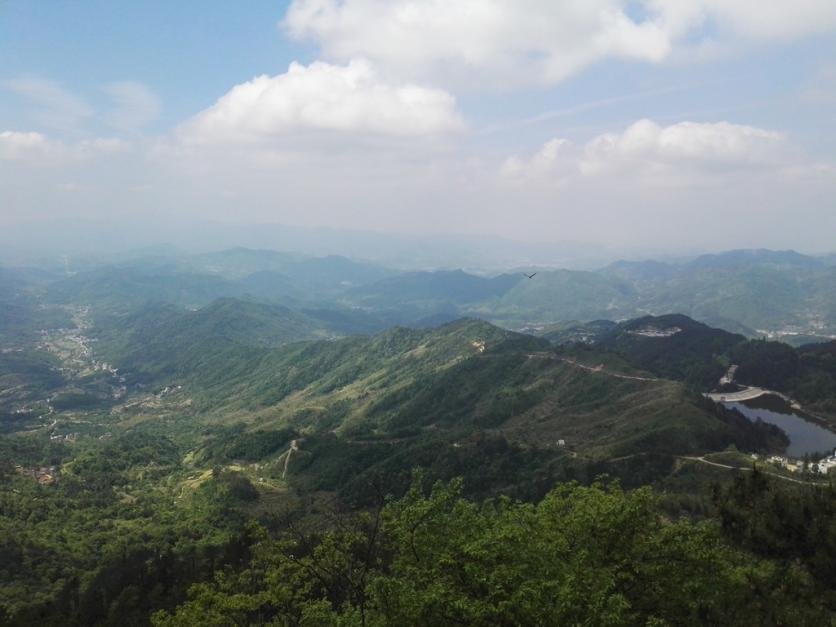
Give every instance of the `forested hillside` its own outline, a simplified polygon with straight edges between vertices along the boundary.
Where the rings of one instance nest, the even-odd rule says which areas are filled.
[[[828,417],[835,401],[832,343],[796,348],[712,328],[680,314],[545,325],[540,338],[469,317],[446,321],[462,311],[498,306],[542,275],[557,312],[575,288],[587,290],[587,274],[475,276],[463,272],[399,274],[331,258],[317,262],[263,251],[238,250],[142,267],[88,268],[72,276],[13,271],[5,298],[22,312],[0,355],[0,623],[27,624],[470,624],[575,622],[582,616],[618,623],[740,624],[820,620],[835,609],[826,591],[828,558],[811,559],[810,534],[779,540],[795,521],[785,508],[808,511],[822,534],[833,525],[832,513],[814,494],[829,494],[828,478],[807,473],[799,477],[751,459],[783,452],[790,441],[781,430],[704,398],[733,363],[738,383],[775,388]],[[593,273],[610,300],[631,297],[618,281]],[[759,529],[749,516],[774,520],[777,531]],[[287,271],[291,266],[312,282],[308,291]],[[593,307],[596,288],[574,304]],[[270,284],[274,296],[248,290]]]

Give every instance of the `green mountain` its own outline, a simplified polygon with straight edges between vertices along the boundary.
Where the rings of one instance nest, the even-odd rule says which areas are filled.
[[[500,297],[494,306],[485,308],[484,313],[501,320],[530,322],[535,321],[552,322],[570,320],[589,320],[622,317],[622,312],[634,310],[631,303],[635,295],[633,287],[627,282],[595,272],[557,270],[540,272],[533,279],[520,282]]]
[[[712,255],[704,255],[684,264],[632,263],[620,262],[601,270],[603,274],[630,280],[635,290],[634,307],[649,312],[677,311],[709,324],[753,336],[758,328],[774,331],[798,329],[836,328],[836,289],[836,273],[819,259],[802,255],[793,251],[741,250]]]
[[[287,265],[298,260],[301,256],[278,251],[237,247],[230,249],[187,256],[179,256],[175,257],[182,266],[194,272],[214,274],[231,280],[240,279],[257,272],[283,272]]]
[[[752,337],[767,331],[777,333],[836,334],[836,272],[821,260],[789,251],[758,250],[706,255],[689,262],[673,264],[652,261],[636,262],[617,262],[597,272],[559,271],[542,271],[531,281],[519,284],[503,296],[498,303],[479,309],[480,315],[507,325],[544,324],[570,320],[619,319],[676,311],[706,323]]]
[[[134,351],[113,359],[130,380],[169,385],[182,384],[201,420],[246,420],[254,426],[284,426],[318,439],[336,434],[344,447],[354,441],[385,442],[394,438],[423,450],[429,437],[447,442],[486,429],[521,447],[537,443],[560,455],[556,442],[562,439],[594,459],[645,452],[684,453],[718,449],[734,442],[744,447],[771,441],[747,420],[730,416],[704,404],[700,397],[673,380],[642,380],[643,373],[619,362],[615,371],[596,371],[553,352],[545,340],[508,332],[479,320],[462,320],[429,330],[397,328],[373,336],[298,343],[272,349],[219,336],[215,324],[196,324],[180,317],[177,322],[152,325],[133,339]],[[184,336],[181,324],[189,324],[195,330]]]
[[[713,387],[729,367],[731,353],[736,346],[746,341],[746,337],[710,327],[681,314],[671,314],[662,316],[646,316],[619,324],[594,342],[596,349],[617,354],[636,366],[661,377],[685,382],[709,389]]]
[[[521,275],[500,275],[492,278],[488,278],[472,275],[460,270],[450,271],[422,272],[408,273],[389,278],[352,290],[349,295],[350,298],[363,304],[370,304],[389,306],[393,305],[437,303],[443,305],[463,305],[488,300],[502,295],[523,279]]]
[[[564,329],[547,331],[544,336],[564,351],[588,362],[614,356],[630,365],[662,378],[683,382],[703,391],[714,389],[720,378],[733,363],[737,366],[735,382],[779,391],[802,403],[808,410],[836,423],[836,341],[806,345],[795,348],[783,342],[748,339],[741,335],[710,327],[679,313],[660,316],[646,316],[617,324],[601,321],[587,325],[569,325]]]
[[[29,346],[40,338],[41,330],[60,328],[71,324],[70,316],[60,308],[43,306],[37,297],[44,284],[56,279],[53,274],[24,268],[0,268],[0,346],[19,348]]]
[[[709,268],[736,268],[769,265],[778,267],[821,268],[825,263],[820,259],[801,254],[792,250],[777,251],[766,249],[739,249],[716,254],[708,254],[702,255],[684,265],[689,270]]]
[[[110,310],[127,311],[150,302],[169,303],[184,307],[199,307],[223,296],[241,296],[244,291],[241,286],[215,275],[179,272],[170,268],[125,266],[121,267],[111,266],[83,272],[47,286],[46,301],[60,304],[95,305],[99,311]]]
[[[14,349],[0,352],[0,432],[10,432],[26,428],[31,418],[47,411],[45,404],[38,402],[44,399],[54,390],[66,384],[59,368],[60,363],[55,357],[44,352],[35,350]]]
[[[94,304],[100,309],[119,309],[123,311],[151,302],[169,303],[185,307],[200,307],[220,297],[248,297],[262,301],[318,304],[335,299],[352,288],[377,281],[392,275],[393,271],[372,264],[353,261],[343,257],[304,258],[274,251],[232,249],[205,255],[152,258],[143,257],[118,264],[92,267],[69,277],[56,278],[47,286],[46,297],[48,302],[63,304]]]
[[[593,577],[560,608],[567,620],[589,618],[572,613],[596,581],[596,599],[616,603],[618,614],[589,601],[594,616],[638,620],[726,617],[743,597],[760,609],[734,616],[776,616],[796,582],[805,583],[790,615],[822,618],[831,586],[829,544],[813,558],[813,533],[792,535],[788,530],[831,526],[832,495],[821,488],[787,484],[828,498],[778,496],[759,473],[744,490],[731,483],[752,461],[737,451],[781,451],[788,443],[783,433],[705,400],[692,384],[729,354],[750,377],[775,376],[773,370],[746,372],[766,351],[782,369],[792,362],[774,351],[785,350],[803,365],[799,382],[815,381],[832,366],[832,353],[821,346],[797,350],[778,343],[753,342],[676,315],[588,325],[594,344],[552,343],[467,317],[432,329],[395,327],[370,335],[335,337],[341,330],[381,321],[372,311],[310,308],[303,310],[224,297],[193,311],[165,303],[145,304],[128,312],[114,300],[91,308],[92,327],[80,326],[50,339],[55,355],[0,353],[0,382],[37,400],[49,394],[53,411],[24,422],[3,414],[0,458],[0,623],[145,624],[253,623],[276,619],[354,621],[359,615],[408,623],[444,616],[459,602],[462,620],[549,622],[540,609],[559,581],[574,590],[581,575]],[[693,609],[693,568],[700,567],[700,601],[711,596],[714,615]],[[659,489],[656,497],[594,482],[605,473],[630,489],[650,483]],[[457,601],[438,601],[431,586],[445,576]],[[124,392],[99,403],[99,384],[124,385]],[[532,572],[541,573],[536,598],[517,584],[532,581]],[[481,570],[494,572],[503,564],[487,595]],[[690,521],[712,517],[717,510],[733,525]],[[99,360],[119,367],[81,375]],[[728,585],[713,588],[721,564]],[[474,566],[467,577],[449,564]],[[584,333],[583,325],[550,331]],[[543,546],[556,553],[543,562]]]
[[[172,305],[152,304],[131,313],[100,318],[93,332],[103,346],[97,351],[100,357],[125,369],[131,380],[149,382],[163,381],[165,377],[185,374],[200,376],[207,364],[218,368],[220,372],[232,367],[235,355],[258,355],[258,350],[307,339],[331,335],[323,326],[305,315],[284,307],[223,297],[196,311],[184,311]]]
[[[836,341],[793,348],[783,343],[757,340],[740,344],[732,351],[731,358],[739,365],[737,378],[748,383],[780,391],[799,401],[810,410],[836,422]]]
[[[572,321],[619,320],[677,311],[707,324],[752,337],[766,334],[798,344],[797,338],[803,336],[828,340],[836,333],[836,268],[823,260],[789,251],[747,250],[702,256],[688,262],[620,261],[598,271],[539,270],[533,280],[524,279],[521,274],[504,274],[489,278],[461,271],[401,272],[336,256],[311,258],[264,250],[233,249],[200,255],[146,257],[109,266],[89,268],[70,277],[55,275],[43,279],[38,289],[46,291],[47,302],[126,310],[151,302],[164,302],[194,309],[221,297],[241,298],[314,309],[363,312],[369,318],[351,331],[377,330],[395,324],[423,326],[465,316],[483,318],[516,330]],[[375,328],[372,318],[383,322]]]

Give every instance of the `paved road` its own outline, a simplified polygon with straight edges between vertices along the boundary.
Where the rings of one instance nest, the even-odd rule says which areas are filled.
[[[787,396],[775,391],[752,386],[744,389],[738,392],[722,393],[707,393],[703,395],[717,402],[737,402],[754,399],[764,395],[773,395],[781,397],[788,402],[793,401]]]
[[[727,469],[747,471],[751,472],[753,468],[747,467],[741,467],[718,463],[708,460],[703,457],[679,456],[673,456],[679,459],[693,461],[709,465]],[[830,486],[830,482],[808,481],[796,479],[775,473],[770,472],[760,469],[762,473],[777,478],[799,484],[805,485]]]
[[[751,472],[752,468],[747,466],[745,467],[733,466],[708,460],[703,456],[686,456],[672,455],[673,458],[700,463],[725,469]],[[760,470],[763,474],[767,475],[798,484],[820,486],[820,487],[829,486],[829,482],[802,480],[796,479],[779,474],[767,471],[761,468]],[[647,455],[648,454],[643,452],[610,459],[604,461],[611,462],[621,461],[635,457]]]

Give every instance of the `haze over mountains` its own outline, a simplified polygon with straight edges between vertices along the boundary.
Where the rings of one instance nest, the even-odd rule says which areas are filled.
[[[315,257],[264,250],[237,248],[213,253],[185,254],[157,251],[115,261],[70,257],[38,270],[6,268],[3,275],[9,289],[14,288],[18,309],[37,292],[48,302],[122,309],[150,302],[163,302],[190,308],[201,307],[220,297],[244,298],[292,307],[314,317],[326,316],[344,332],[367,332],[397,324],[425,325],[466,316],[480,317],[511,329],[547,330],[550,325],[572,321],[586,322],[599,319],[622,320],[647,314],[682,313],[708,324],[752,337],[767,336],[797,343],[836,336],[836,266],[831,257],[812,257],[791,251],[745,250],[703,255],[684,261],[617,261],[596,270],[568,270],[529,266],[500,273],[480,274],[459,270],[405,271],[339,256]],[[534,279],[524,278],[523,271],[537,270]]]
[[[335,255],[367,260],[405,270],[461,267],[495,271],[519,265],[537,265],[582,268],[598,267],[618,257],[619,250],[591,242],[573,241],[524,242],[493,235],[413,235],[371,231],[293,226],[270,223],[260,224],[244,224],[177,220],[176,216],[160,227],[144,221],[111,223],[84,219],[60,221],[45,228],[27,223],[6,225],[0,233],[0,264],[23,265],[58,255],[68,255],[81,260],[92,250],[117,260],[132,250],[174,254],[178,252],[195,254],[244,246],[253,249],[275,249],[306,256],[324,256]],[[622,252],[636,253],[628,248]]]

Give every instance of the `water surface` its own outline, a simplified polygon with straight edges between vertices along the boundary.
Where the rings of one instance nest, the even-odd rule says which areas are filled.
[[[773,395],[766,395],[756,399],[740,402],[725,402],[725,406],[736,409],[753,421],[759,418],[765,422],[778,426],[786,433],[790,441],[786,454],[790,457],[800,458],[807,454],[830,454],[836,446],[836,433],[820,425],[805,418],[796,412],[781,398]]]

